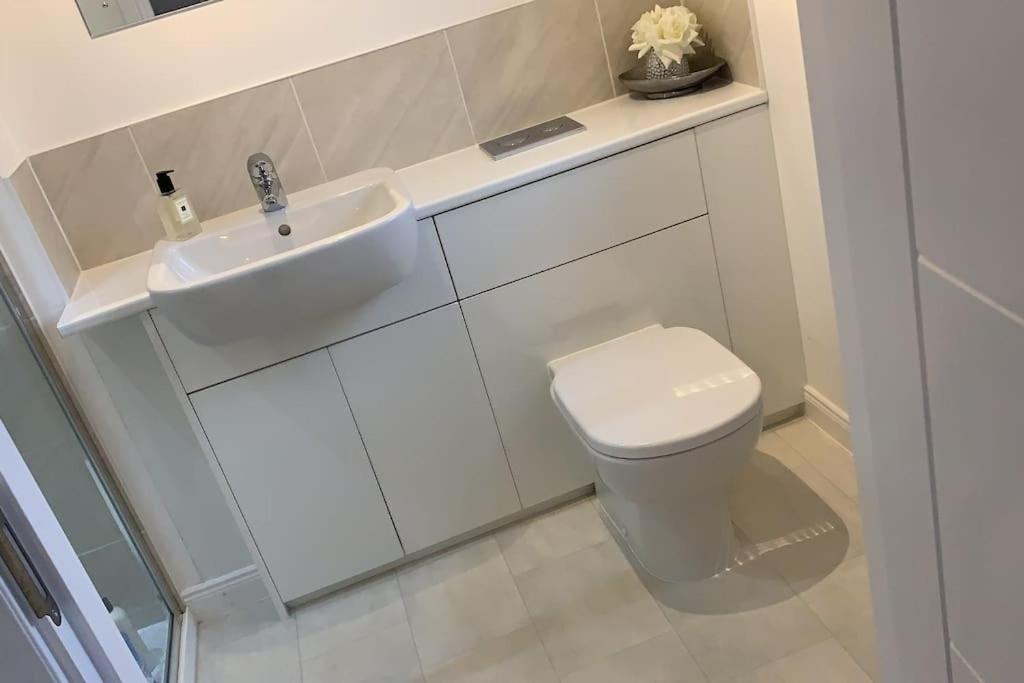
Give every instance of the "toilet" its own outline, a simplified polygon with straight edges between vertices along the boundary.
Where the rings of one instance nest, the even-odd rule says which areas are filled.
[[[548,363],[552,376],[551,395],[560,412],[586,448],[596,468],[598,497],[609,523],[646,571],[665,582],[691,581],[711,577],[727,568],[737,547],[727,500],[728,485],[751,457],[762,428],[762,385],[757,375],[728,349],[701,330],[656,325]]]

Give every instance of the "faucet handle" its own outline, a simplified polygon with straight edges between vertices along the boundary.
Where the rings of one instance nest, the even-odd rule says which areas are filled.
[[[276,173],[274,167],[268,161],[260,160],[250,165],[250,175],[254,181],[264,183],[271,182],[276,180]]]
[[[280,210],[287,206],[287,199],[272,158],[262,152],[250,156],[247,162],[247,171],[255,188],[264,212]]]

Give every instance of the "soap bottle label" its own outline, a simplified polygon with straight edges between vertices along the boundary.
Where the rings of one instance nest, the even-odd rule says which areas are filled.
[[[174,201],[173,203],[175,210],[175,214],[179,223],[186,224],[194,219],[194,213],[190,203],[187,197],[183,197]]]

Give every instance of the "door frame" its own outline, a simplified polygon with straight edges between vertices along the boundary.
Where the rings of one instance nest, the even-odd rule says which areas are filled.
[[[907,172],[895,0],[796,0],[798,5],[825,223],[850,411],[875,611],[881,681],[897,683],[934,683],[951,680],[922,344],[915,245]]]

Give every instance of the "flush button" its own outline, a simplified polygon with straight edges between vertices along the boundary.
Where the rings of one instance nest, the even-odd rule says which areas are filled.
[[[480,144],[481,149],[496,160],[512,155],[555,140],[566,135],[585,130],[584,126],[578,122],[568,117],[560,118],[545,122]]]

